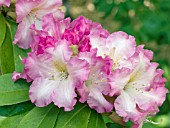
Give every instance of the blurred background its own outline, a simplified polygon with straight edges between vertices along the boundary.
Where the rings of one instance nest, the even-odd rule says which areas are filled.
[[[170,91],[170,0],[64,0],[64,5],[63,9],[66,13],[66,17],[70,17],[73,19],[77,18],[79,15],[83,15],[95,22],[98,22],[102,24],[103,28],[107,29],[111,33],[117,31],[124,31],[129,34],[135,36],[137,44],[145,44],[145,48],[149,49],[154,51],[154,57],[153,61],[159,62],[160,66],[158,66],[164,70],[164,76],[167,79],[166,86]],[[168,92],[166,100],[163,105],[160,109],[160,111],[152,120],[159,124],[154,125],[150,123],[146,123],[143,128],[170,128],[170,95]],[[108,123],[108,128],[117,128],[122,126],[115,125]]]

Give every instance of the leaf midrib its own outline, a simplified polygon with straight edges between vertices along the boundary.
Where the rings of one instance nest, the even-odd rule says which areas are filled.
[[[63,128],[72,120],[75,115],[76,117],[76,113],[77,114],[82,110],[88,106],[86,105],[84,106],[72,115],[72,117],[70,117],[70,118],[65,124],[63,127]]]

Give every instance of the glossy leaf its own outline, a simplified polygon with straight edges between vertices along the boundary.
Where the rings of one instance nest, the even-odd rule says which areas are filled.
[[[13,45],[14,56],[15,70],[16,71],[21,73],[22,71],[23,73],[24,65],[22,62],[22,59],[27,57],[27,51],[30,51],[28,50],[24,50],[20,48],[16,45]]]
[[[28,102],[25,102],[17,104],[5,106],[0,106],[0,116],[7,116],[5,117],[10,116],[11,116],[23,113],[31,110],[34,106],[35,105],[30,102],[30,101],[26,101]]]
[[[106,128],[105,122],[104,121],[101,115],[102,114],[97,113],[95,110],[91,110],[91,113],[89,121],[88,126],[87,128]]]
[[[17,28],[17,23],[14,21],[10,19],[7,19],[7,25],[10,31],[12,42],[14,39],[14,38]]]
[[[0,123],[0,128],[17,128],[18,123],[20,122],[25,115],[27,113],[22,113],[24,114],[20,114],[15,116],[8,117],[4,117],[4,118]]]
[[[0,13],[0,48],[4,40],[6,31],[6,25],[4,16]]]
[[[24,68],[24,66],[21,60],[23,60],[21,59],[27,57],[27,52],[31,51],[29,50],[31,49],[25,50],[20,48],[16,45],[13,44],[13,51],[14,57],[15,71],[20,72],[22,72]],[[17,25],[13,20],[9,20],[8,18],[8,24],[7,25],[9,28],[12,40],[13,40],[16,32],[17,26]]]
[[[13,49],[11,37],[10,32],[8,27],[6,27],[6,32],[4,41],[1,47],[0,48],[0,55],[1,69],[1,73],[3,74],[12,73],[14,70],[15,69],[14,64],[14,60]]]
[[[75,110],[69,111],[71,112],[66,112],[62,109],[60,112],[59,117],[58,115],[58,120],[57,120],[55,128],[77,128],[81,126],[81,128],[87,128],[88,124],[88,120],[90,117],[90,115],[91,111],[87,105],[83,105],[79,103],[77,103],[77,104],[74,109]]]
[[[82,104],[78,103],[77,104],[74,109],[75,110],[69,111],[71,112],[66,112],[62,109],[58,117],[58,120],[57,120],[55,128],[80,128],[78,127],[85,128],[104,128],[106,127],[102,118],[102,116],[93,110],[91,110],[86,104]]]
[[[29,99],[28,92],[29,88],[29,84],[27,83],[23,80],[18,80],[18,81],[14,83],[12,80],[12,74],[7,74],[0,76],[0,84],[1,82],[0,87],[0,106],[16,104],[21,102],[28,101]]]
[[[41,108],[37,107],[36,107],[33,109],[25,116],[24,117],[21,121],[17,127],[18,128],[53,128],[59,112],[59,108],[53,105],[49,105],[49,106]]]

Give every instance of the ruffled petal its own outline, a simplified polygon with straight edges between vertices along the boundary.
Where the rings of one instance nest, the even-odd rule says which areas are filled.
[[[144,45],[139,45],[138,47],[137,45],[136,51],[134,55],[134,56],[139,54],[140,53],[144,54],[144,55],[148,60],[152,60],[153,56],[153,52],[150,50],[144,49]]]
[[[23,73],[19,73],[15,71],[13,72],[12,76],[12,80],[15,82],[19,79],[21,78],[26,79],[27,82],[31,82],[33,80],[25,73],[26,71],[24,69]]]
[[[17,20],[18,23],[22,21],[31,11],[31,10],[37,6],[41,0],[17,0],[16,5],[15,3],[16,8]]]
[[[92,21],[89,20],[82,16],[80,16],[72,22],[68,28],[69,29],[66,29],[64,33],[62,38],[67,40],[68,41],[72,44],[74,45],[78,45],[80,42],[80,41],[84,39],[84,37],[90,34],[90,26],[92,22]]]
[[[135,101],[139,107],[141,109],[146,111],[150,111],[152,109],[156,106],[161,106],[164,101],[165,101],[166,95],[166,94],[168,91],[167,89],[163,87],[160,87],[155,89],[151,88],[151,89],[147,91],[139,90],[137,88],[137,90],[134,88],[127,90],[128,94],[135,99]]]
[[[101,90],[99,90],[95,88],[89,88],[89,92],[90,92],[88,96],[87,102],[89,106],[93,109],[95,109],[98,113],[109,112],[113,109],[113,105],[106,100],[100,91]]]
[[[136,45],[135,38],[132,36],[130,36],[125,33],[120,31],[121,32],[116,32],[110,35],[107,39],[106,43],[106,47],[109,48],[109,53],[108,53],[113,60],[114,64],[114,69],[125,67],[127,66],[122,64],[124,64],[127,62],[122,63],[124,62],[119,63],[121,62],[119,61],[127,61],[129,57],[130,57],[134,54],[136,49]],[[129,62],[128,65],[129,67]]]
[[[79,100],[82,104],[83,103],[87,101],[89,93],[90,93],[89,90],[85,84],[84,82],[84,84],[81,88],[77,88],[77,90],[80,96],[81,96]]]
[[[0,0],[0,6],[5,5],[9,7],[10,5],[10,0]]]
[[[46,49],[45,52],[52,55],[54,60],[55,62],[55,60],[59,63],[66,64],[70,59],[73,53],[71,49],[70,49],[67,41],[65,40],[60,40],[56,43],[54,48],[52,47]],[[58,62],[59,61],[61,62]]]
[[[50,36],[52,36],[56,38],[57,39],[61,39],[62,35],[67,27],[69,26],[70,22],[70,18],[67,18],[63,20],[57,21],[59,20],[55,20],[55,17],[54,19],[53,14],[48,14],[44,16],[42,20],[42,26],[43,30],[48,32]]]
[[[122,90],[121,95],[119,95],[116,99],[114,104],[116,111],[116,112],[118,115],[123,117],[124,121],[132,120],[134,122],[140,119],[143,115],[143,114],[139,112],[136,108],[136,105],[135,100],[130,97],[129,94],[123,91]]]
[[[64,15],[59,8],[62,4],[62,1],[60,0],[51,1],[45,0],[31,0],[27,1],[23,0],[18,0],[16,4],[17,21],[18,23],[22,21],[28,14],[32,16],[34,18],[32,19],[39,18],[37,19],[42,19],[43,16],[50,13],[53,13],[54,17],[59,19],[63,19],[64,17]]]
[[[73,84],[73,80],[69,77],[69,78],[62,81],[59,81],[56,89],[55,89],[53,94],[52,95],[52,99],[55,105],[57,105],[60,109],[60,107],[64,107],[65,112],[66,111],[69,111],[73,109],[73,107],[76,103],[76,101],[75,97],[77,96],[75,92],[75,88]]]
[[[34,22],[32,18],[30,17],[26,17],[26,19],[25,17],[21,23],[19,23],[16,34],[14,38],[14,39],[13,43],[16,44],[18,44],[18,46],[24,49],[28,49],[30,46],[30,44],[33,40],[33,33],[31,29],[30,28],[31,24]]]
[[[106,58],[104,59],[101,57],[96,57],[96,51],[92,51],[90,52],[84,52],[79,54],[79,58],[87,61],[90,65],[90,73],[89,78],[85,81],[84,86],[84,87],[78,89],[78,93],[79,92],[81,97],[80,100],[81,102],[85,102],[86,100],[90,107],[94,109],[100,113],[112,111],[113,105],[106,100],[103,95],[107,95],[110,91],[110,84],[109,84],[107,79],[107,75],[109,72],[111,63],[110,59]]]
[[[24,61],[23,62],[25,66],[25,73],[32,79],[39,78],[37,77],[47,78],[51,78],[51,74],[56,71],[51,59],[51,56],[47,54],[45,55],[41,55],[35,56],[37,55],[33,53],[29,53],[27,58],[22,60]]]
[[[71,59],[68,64],[68,71],[70,76],[74,79],[74,83],[77,88],[82,87],[83,82],[88,79],[90,71],[89,64],[88,65],[87,61],[79,59],[76,57],[75,57]]]
[[[164,87],[164,83],[167,81],[165,77],[164,79],[162,76],[164,72],[163,70],[159,69],[158,68],[155,72],[155,75],[153,81],[151,83],[151,87],[154,88],[160,87]]]
[[[150,86],[150,84],[154,78],[156,69],[158,65],[157,63],[152,63],[148,65],[146,63],[142,62],[140,63],[138,63],[138,64],[134,69],[130,76],[129,85],[133,85],[133,87],[141,89],[145,88]]]
[[[40,78],[36,78],[38,79],[34,79],[34,80],[30,87],[29,94],[30,99],[32,103],[33,103],[37,106],[39,107],[43,107],[46,106],[52,102],[52,98],[51,97],[55,88],[57,88],[59,82],[57,81],[46,79]]]
[[[41,0],[41,1],[32,12],[35,13],[36,16],[40,19],[42,19],[43,16],[47,14],[52,13],[54,17],[58,19],[62,19],[64,18],[64,14],[59,8],[62,4],[62,0],[50,0],[52,1],[46,0]]]
[[[117,69],[113,72],[111,74],[109,77],[109,82],[111,86],[111,90],[109,95],[111,96],[118,95],[119,95],[124,88],[125,86],[128,82],[130,78],[130,76],[131,70],[127,68],[123,68],[121,69]]]
[[[38,35],[40,36],[34,36],[34,40],[32,44],[31,43],[31,48],[32,52],[34,52],[38,54],[43,54],[46,49],[52,47],[54,48],[55,47],[55,43],[57,42],[55,38],[50,36],[44,36],[46,37],[42,36]]]
[[[107,51],[109,50],[106,46],[106,39],[102,37],[99,36],[101,35],[90,35],[90,43],[92,47],[92,49],[97,49],[97,56],[100,56],[105,57],[107,55]]]
[[[106,46],[106,40],[110,34],[109,33],[108,31],[104,30],[100,24],[99,23],[95,23],[95,21],[92,25],[89,37],[91,46],[93,46],[90,48],[95,49],[97,49],[97,56],[100,56],[105,57],[106,54],[107,56],[107,51],[109,50]]]

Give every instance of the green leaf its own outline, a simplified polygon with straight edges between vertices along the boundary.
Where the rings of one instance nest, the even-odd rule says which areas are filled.
[[[88,120],[90,117],[91,110],[90,109],[85,103],[85,105],[78,103],[77,104],[74,109],[74,110],[67,112],[66,112],[62,109],[60,112],[59,117],[58,115],[58,120],[57,120],[55,128],[77,128],[81,126],[81,128],[87,128],[88,124]]]
[[[21,60],[22,60],[22,59],[27,57],[27,52],[29,52],[29,50],[25,50],[20,48],[16,45],[13,45],[14,59],[15,67],[15,71],[19,72],[23,72],[24,66],[24,65]]]
[[[14,41],[14,37],[16,33],[17,28],[17,24],[14,20],[8,19],[7,20],[7,25],[10,31],[12,41],[13,39]]]
[[[1,70],[2,74],[12,73],[14,70],[15,69],[14,64],[14,60],[13,49],[11,37],[10,32],[8,27],[6,27],[6,33],[4,41],[1,47],[0,48],[0,54]]]
[[[28,102],[25,102],[13,105],[5,106],[0,106],[0,116],[12,116],[18,114],[25,113],[23,112],[29,111],[34,107],[34,103],[33,105],[30,101],[26,101]]]
[[[4,40],[6,31],[6,25],[4,16],[0,13],[0,48]]]
[[[97,113],[95,110],[91,110],[91,113],[88,126],[87,128],[106,128],[106,126],[103,119],[101,114]]]
[[[92,110],[85,104],[76,103],[78,104],[75,106],[74,110],[70,111],[71,112],[66,112],[62,109],[60,112],[59,116],[58,117],[58,121],[57,119],[56,124],[55,128],[80,128],[78,127],[85,128],[104,128],[106,127],[102,118],[102,116],[93,110]]]
[[[30,49],[27,50],[19,48],[17,45],[13,45],[13,51],[14,57],[15,71],[19,72],[23,72],[24,66],[21,60],[23,58],[27,57],[27,53],[30,52]],[[12,40],[13,40],[16,32],[17,26],[17,24],[12,20],[8,19],[8,23],[7,26],[9,27]]]
[[[22,119],[27,113],[28,112],[24,113],[23,113],[19,115],[8,117],[4,117],[4,118],[0,123],[0,128],[17,128],[17,126]]]
[[[29,88],[29,84],[24,81],[26,80],[18,80],[18,81],[14,83],[12,80],[12,74],[7,74],[0,76],[0,84],[1,82],[0,87],[0,106],[16,104],[21,102],[28,101],[29,99],[28,92]]]
[[[53,128],[59,112],[59,108],[53,105],[49,105],[49,106],[41,108],[36,107],[33,109],[22,119],[17,128]]]

